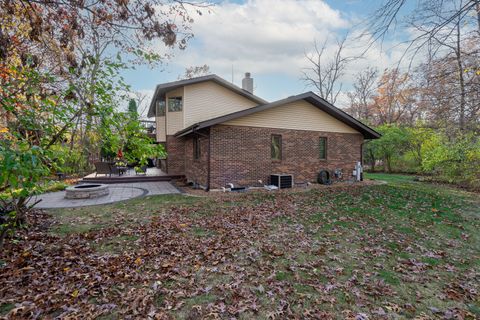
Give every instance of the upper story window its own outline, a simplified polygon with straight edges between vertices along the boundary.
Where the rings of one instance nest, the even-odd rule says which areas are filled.
[[[325,137],[320,137],[319,140],[319,158],[323,160],[326,160],[327,158],[327,138]]]
[[[168,99],[168,112],[173,112],[182,111],[183,107],[182,97],[171,97],[169,98]]]
[[[282,158],[282,136],[273,134],[272,136],[271,134],[271,159],[274,160],[281,160]]]
[[[156,105],[156,116],[159,117],[165,116],[166,106],[165,100],[157,100]]]

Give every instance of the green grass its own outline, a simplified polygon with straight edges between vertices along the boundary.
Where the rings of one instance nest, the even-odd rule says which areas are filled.
[[[478,195],[443,186],[414,181],[414,176],[378,174],[366,174],[367,178],[386,181],[382,185],[296,192],[251,193],[200,198],[177,195],[148,197],[105,206],[51,210],[54,222],[49,232],[68,244],[80,241],[94,252],[96,261],[107,256],[128,266],[126,273],[114,283],[119,289],[110,288],[108,298],[119,306],[118,315],[128,304],[122,296],[141,286],[151,291],[153,283],[160,283],[157,292],[150,291],[152,306],[165,311],[170,318],[204,318],[218,313],[219,318],[266,319],[276,316],[280,318],[308,318],[308,314],[321,314],[326,318],[343,318],[362,313],[375,320],[375,312],[381,307],[390,319],[404,319],[424,316],[433,317],[432,306],[442,311],[460,310],[466,319],[478,317],[480,284],[476,276],[480,271],[480,203]],[[143,259],[139,267],[134,264],[137,255]]]
[[[51,228],[52,233],[63,236],[74,233],[84,233],[109,227],[113,225],[129,225],[148,222],[152,218],[163,213],[174,205],[191,205],[205,200],[198,197],[192,197],[181,195],[157,195],[153,196],[143,197],[124,202],[92,207],[66,208],[64,209],[52,209],[51,212],[55,216],[58,223]]]
[[[381,270],[379,273],[379,276],[383,279],[384,279],[386,283],[393,285],[397,285],[401,283],[394,272],[385,270]]]
[[[12,303],[5,303],[0,305],[0,316],[3,316],[7,314],[13,309],[15,308],[15,305]]]

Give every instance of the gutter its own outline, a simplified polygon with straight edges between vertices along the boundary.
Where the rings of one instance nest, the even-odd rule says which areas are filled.
[[[192,132],[190,133],[195,133],[197,128],[199,127],[199,123],[196,123],[174,134],[175,137],[180,137],[189,132],[190,131]]]

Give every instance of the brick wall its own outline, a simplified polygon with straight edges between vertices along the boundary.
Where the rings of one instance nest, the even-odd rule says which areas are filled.
[[[336,169],[343,169],[344,177],[349,178],[356,162],[361,160],[361,145],[364,137],[360,134],[337,133],[267,128],[232,126],[218,125],[211,128],[211,189],[220,188],[229,183],[246,186],[256,184],[259,179],[268,184],[270,174],[277,173],[284,173],[293,174],[295,182],[316,181],[319,170],[326,169],[332,171]],[[282,134],[282,161],[271,160],[270,148],[272,134]],[[327,160],[319,160],[319,137],[327,137]]]
[[[185,141],[185,174],[187,181],[197,183],[201,185],[201,187],[206,187],[208,183],[208,140],[209,130],[203,130],[199,136],[198,134],[200,146],[200,155],[199,159],[194,159],[194,146],[193,148],[194,135],[190,135]]]
[[[166,138],[166,145],[167,157],[166,166],[167,166],[166,170],[168,174],[177,175],[185,175],[185,138],[177,138],[169,134]]]

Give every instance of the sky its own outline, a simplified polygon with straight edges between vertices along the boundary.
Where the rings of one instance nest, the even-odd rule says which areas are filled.
[[[200,16],[192,10],[191,16],[194,20],[190,31],[195,35],[189,42],[185,50],[166,50],[161,43],[155,44],[159,52],[173,54],[172,58],[166,61],[160,66],[153,69],[146,66],[137,67],[124,73],[124,77],[134,90],[146,96],[141,112],[150,101],[154,89],[157,84],[177,80],[184,72],[186,67],[208,64],[210,71],[240,86],[245,72],[250,72],[254,80],[254,94],[269,101],[273,101],[314,89],[306,86],[302,79],[302,71],[309,66],[304,54],[312,51],[315,39],[319,44],[327,42],[326,59],[334,53],[335,41],[348,35],[346,54],[350,56],[357,56],[364,52],[367,40],[359,40],[356,36],[364,30],[364,21],[380,4],[380,0],[313,0],[248,0],[246,1],[219,1],[209,8],[210,13],[204,13]],[[346,93],[351,89],[356,73],[368,67],[377,67],[380,71],[394,65],[404,51],[404,47],[397,35],[391,35],[382,45],[376,44],[360,59],[349,65],[342,79],[343,91],[337,102],[337,107],[347,107]]]

